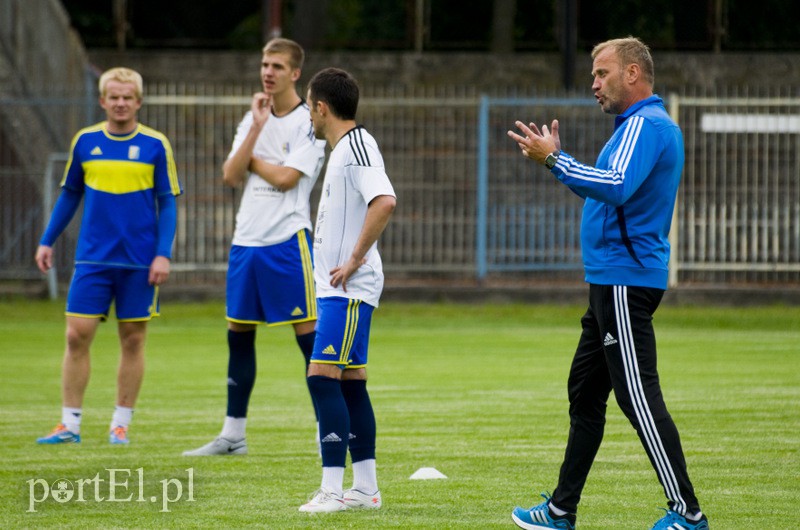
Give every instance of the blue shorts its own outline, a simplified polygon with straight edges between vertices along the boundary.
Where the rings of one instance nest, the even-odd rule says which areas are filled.
[[[117,321],[148,321],[159,313],[158,287],[148,283],[149,269],[128,269],[86,264],[76,264],[67,297],[66,312],[67,316],[107,319],[112,301],[114,302]]]
[[[259,324],[265,322],[270,325],[292,324],[316,320],[317,316],[310,237],[309,231],[303,230],[285,242],[265,247],[232,246],[229,259],[226,292],[226,317],[228,321],[245,324]]]
[[[316,336],[311,359],[311,363],[335,364],[344,369],[364,368],[367,364],[369,335],[374,307],[360,300],[351,299],[340,297],[327,297],[317,299],[319,318],[316,328]]]

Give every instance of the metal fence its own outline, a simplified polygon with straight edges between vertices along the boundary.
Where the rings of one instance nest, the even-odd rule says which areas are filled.
[[[42,186],[42,173],[47,163],[48,153],[63,151],[69,146],[69,137],[80,126],[86,123],[97,105],[91,90],[96,80],[87,69],[86,53],[77,34],[70,26],[67,14],[60,2],[53,0],[1,0],[0,5],[0,279],[11,281],[39,280],[41,276],[32,261],[41,228],[43,198],[51,190]],[[67,260],[62,268],[69,269]]]
[[[376,90],[377,96],[363,98],[359,107],[359,120],[378,138],[389,174],[399,198],[399,206],[387,231],[381,241],[381,249],[388,271],[411,274],[450,274],[473,277],[475,271],[476,135],[477,95],[466,96],[460,86],[410,95]],[[202,285],[223,283],[240,193],[222,185],[221,168],[230,148],[237,124],[250,105],[251,86],[159,83],[146,86],[145,104],[139,114],[142,122],[165,133],[172,142],[180,177],[186,192],[178,201],[178,224],[173,269],[176,273],[171,282]],[[63,165],[52,163],[44,178],[52,188],[60,181]],[[58,244],[61,255],[72,251],[74,226]],[[69,271],[67,264],[60,261],[62,268],[59,277],[63,283]],[[312,195],[312,205],[317,206],[321,178]],[[45,205],[43,210],[49,212],[51,205]]]
[[[375,135],[382,149],[388,173],[398,194],[398,208],[380,244],[387,270],[405,276],[472,278],[514,273],[539,278],[580,278],[579,228],[581,201],[542,169],[523,160],[506,134],[516,119],[546,123],[556,116],[561,122],[562,145],[581,161],[592,162],[610,134],[614,121],[601,112],[592,99],[568,97],[514,98],[483,98],[455,86],[401,94],[365,87],[358,119]],[[798,118],[799,98],[693,98],[670,95],[668,105],[685,133],[687,159],[674,226],[673,282],[750,282],[796,283],[800,278],[800,182]],[[147,86],[140,120],[170,137],[186,195],[180,199],[173,280],[178,286],[222,285],[239,193],[222,185],[220,173],[238,122],[249,106],[251,86],[160,83]],[[31,257],[49,207],[35,220],[13,204],[43,204],[36,185],[29,185],[31,174],[21,173],[3,181],[3,206],[2,265],[5,270],[23,270],[30,279],[36,274]],[[78,220],[58,243],[60,281],[67,281]],[[60,180],[64,164],[54,157],[44,178],[51,188]],[[316,205],[318,185],[311,202]]]
[[[597,109],[596,101],[584,98],[483,98],[480,103],[479,130],[478,210],[477,273],[480,278],[493,272],[520,271],[550,272],[578,270],[582,268],[579,232],[582,201],[564,186],[557,184],[547,170],[520,156],[519,148],[507,135],[508,130],[516,130],[515,121],[534,122],[540,127],[558,116],[562,147],[579,160],[593,161],[610,132],[614,122]]]
[[[667,100],[670,113],[680,125],[685,137],[686,160],[672,232],[671,283],[688,282],[762,282],[791,283],[800,280],[800,156],[800,98],[733,98],[683,97],[673,94]],[[581,269],[579,224],[582,201],[562,186],[554,186],[544,168],[531,167],[505,135],[515,119],[543,124],[558,116],[563,147],[580,160],[591,163],[610,134],[613,120],[599,112],[594,99],[536,98],[482,98],[480,116],[478,275],[482,276],[495,271],[545,271]]]
[[[359,119],[379,140],[387,168],[400,200],[400,206],[380,243],[388,269],[413,273],[445,272],[470,273],[474,272],[475,212],[475,98],[419,97],[378,97],[363,99],[359,111]],[[220,97],[185,95],[186,87],[164,85],[148,89],[150,94],[142,113],[142,121],[165,132],[173,141],[177,162],[187,193],[180,201],[176,259],[179,270],[208,280],[205,272],[224,271],[239,199],[238,194],[221,184],[221,167],[228,153],[237,124],[250,104],[250,95],[232,95],[241,87],[220,87],[229,94]],[[316,206],[320,185],[312,196],[312,204]]]
[[[702,282],[756,282],[797,283],[800,279],[800,144],[800,98],[675,98],[671,100],[672,111],[684,130],[686,149],[686,168],[679,194],[676,255],[678,278]]]

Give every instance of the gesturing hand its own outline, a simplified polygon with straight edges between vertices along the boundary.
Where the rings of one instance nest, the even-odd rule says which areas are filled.
[[[253,117],[254,125],[261,129],[269,118],[272,110],[272,95],[264,92],[259,92],[254,94],[251,104],[251,109]]]
[[[508,136],[517,143],[525,157],[543,164],[547,155],[556,151],[560,151],[559,125],[557,120],[553,120],[551,124],[551,130],[548,129],[547,125],[543,125],[541,131],[532,121],[527,126],[520,121],[515,121],[516,126],[524,136],[522,136],[511,130],[508,131]]]

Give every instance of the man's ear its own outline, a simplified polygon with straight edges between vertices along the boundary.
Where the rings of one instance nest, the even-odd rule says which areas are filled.
[[[301,70],[299,69],[293,69],[291,73],[291,80],[296,83],[299,79],[301,75]]]
[[[632,84],[641,77],[641,69],[639,65],[635,63],[630,63],[626,68],[626,77],[628,82]]]

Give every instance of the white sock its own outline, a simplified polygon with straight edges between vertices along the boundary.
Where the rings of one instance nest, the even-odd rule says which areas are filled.
[[[378,489],[376,471],[376,459],[368,459],[352,463],[353,475],[353,488],[369,495],[376,493]]]
[[[559,516],[563,516],[569,513],[556,507],[551,503],[553,502],[548,502],[548,507],[555,515]]]
[[[343,485],[344,467],[323,467],[322,483],[321,487],[326,490],[335,494],[341,497],[343,492],[342,483]]]
[[[62,407],[62,419],[61,423],[70,431],[76,434],[80,433],[81,420],[82,416],[82,408]]]
[[[127,428],[131,422],[134,409],[129,407],[125,407],[117,405],[113,414],[111,424],[112,429],[118,426]]]
[[[245,437],[247,417],[237,418],[226,416],[224,422],[223,428],[220,436],[233,442],[237,442],[243,440]]]
[[[684,517],[690,521],[694,522],[699,521],[702,517],[703,516],[702,511],[698,511],[698,512],[692,515],[687,513],[688,514]]]

